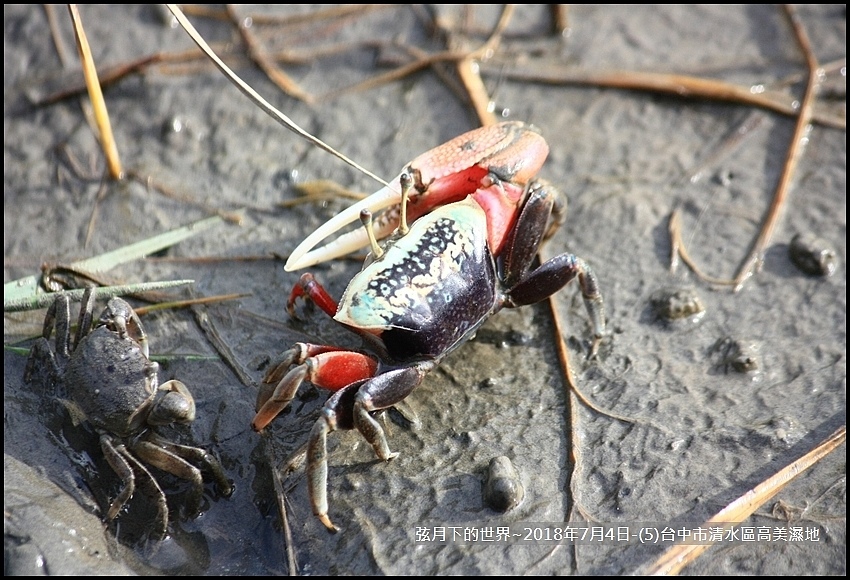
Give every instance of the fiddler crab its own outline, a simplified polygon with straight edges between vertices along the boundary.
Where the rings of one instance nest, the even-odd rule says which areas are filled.
[[[487,319],[503,308],[514,308],[542,301],[577,277],[595,335],[593,348],[606,332],[603,302],[594,273],[582,259],[565,252],[533,268],[540,243],[551,233],[553,208],[561,208],[560,195],[551,186],[535,178],[548,154],[548,145],[535,127],[518,122],[508,122],[468,132],[416,158],[386,187],[332,218],[295,249],[284,268],[289,271],[307,267],[369,245],[371,249],[360,272],[352,279],[338,304],[309,273],[303,274],[287,300],[291,316],[298,298],[310,299],[342,325],[362,337],[365,350],[355,351],[325,345],[300,343],[278,356],[264,378],[253,427],[260,432],[291,402],[303,380],[333,392],[311,432],[307,448],[308,487],[314,513],[330,531],[337,531],[328,514],[326,436],[335,429],[358,429],[382,461],[393,459],[384,430],[373,415],[403,401],[443,359],[470,339]],[[347,233],[321,248],[314,249],[322,240],[359,218],[365,227]],[[387,210],[372,220],[372,212]]]
[[[158,514],[150,536],[160,540],[167,534],[168,512],[165,494],[143,462],[173,474],[193,483],[186,511],[194,515],[200,511],[203,489],[202,471],[191,462],[195,462],[212,474],[221,494],[229,496],[233,488],[217,459],[203,449],[173,443],[154,432],[155,427],[178,423],[191,423],[195,418],[195,401],[187,388],[181,381],[173,380],[158,385],[158,363],[150,361],[147,337],[138,316],[128,303],[120,298],[112,298],[97,321],[93,320],[95,297],[92,287],[84,292],[74,343],[70,343],[71,321],[69,298],[65,295],[58,296],[49,308],[44,321],[43,334],[32,347],[25,370],[25,381],[29,384],[36,376],[55,387],[61,386],[72,414],[84,416],[99,434],[101,448],[108,463],[123,482],[121,491],[110,505],[105,520],[111,522],[133,495],[137,485],[153,498]],[[55,329],[55,348],[48,341]]]

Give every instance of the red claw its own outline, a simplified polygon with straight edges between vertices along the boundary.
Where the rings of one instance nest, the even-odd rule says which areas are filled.
[[[502,249],[506,235],[516,221],[517,208],[522,201],[528,183],[541,168],[548,154],[548,145],[535,127],[519,122],[505,122],[471,131],[417,157],[402,171],[414,177],[414,188],[408,203],[408,220],[413,221],[436,208],[472,195],[488,215],[488,234],[492,251],[497,254]],[[374,230],[378,239],[386,238],[398,227],[400,197],[400,175],[379,191],[345,210],[320,227],[294,250],[285,266],[286,271],[297,270],[353,252],[370,245],[363,229],[352,231],[321,247],[315,247],[343,227],[359,219],[364,208],[376,215]]]
[[[299,281],[293,288],[287,303],[287,310],[291,317],[297,318],[295,311],[295,304],[298,298],[308,298],[316,304],[326,313],[332,317],[336,314],[337,308],[337,303],[318,282],[316,282],[313,275],[309,273],[305,273],[301,277]]]

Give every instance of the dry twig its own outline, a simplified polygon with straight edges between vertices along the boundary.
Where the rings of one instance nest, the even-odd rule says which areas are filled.
[[[731,503],[704,524],[704,528],[719,527],[725,530],[744,521],[762,505],[772,498],[794,479],[844,443],[846,439],[846,426],[842,426],[811,451],[764,481]],[[678,574],[681,570],[709,548],[712,544],[684,544],[675,546],[667,551],[643,573],[651,575],[669,575]]]
[[[124,175],[110,123],[108,113],[89,45],[82,24],[77,5],[71,4],[69,9],[74,25],[75,35],[88,91],[93,107],[99,135],[99,139],[106,158],[110,176],[114,179],[122,179]]]

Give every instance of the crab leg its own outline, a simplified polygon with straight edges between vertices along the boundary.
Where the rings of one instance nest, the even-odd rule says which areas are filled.
[[[186,462],[192,461],[202,466],[202,469],[212,474],[219,491],[224,497],[229,497],[233,491],[233,484],[227,477],[217,459],[211,454],[203,449],[171,442],[154,432],[150,430],[146,435],[147,443],[159,447],[176,456]],[[167,468],[162,469],[188,480],[190,477],[183,477],[177,472]]]
[[[122,479],[123,485],[121,492],[112,502],[105,518],[107,522],[111,522],[134,494],[137,482],[145,493],[156,504],[157,512],[157,526],[153,531],[158,539],[162,540],[166,536],[169,518],[168,509],[164,493],[147,468],[132,455],[122,442],[117,444],[109,434],[101,434],[100,440],[102,450],[107,461],[115,472]],[[135,474],[139,474],[138,482]]]
[[[370,414],[374,411],[388,408],[404,399],[422,380],[431,367],[427,362],[419,366],[394,370],[365,381],[356,382],[336,392],[326,403],[321,416],[312,429],[307,449],[308,489],[314,513],[331,533],[338,531],[328,515],[327,486],[328,469],[326,443],[327,435],[338,429],[357,429],[372,446],[376,454],[381,460],[388,461],[399,455],[390,451],[383,428]]]
[[[347,225],[359,221],[363,209],[378,215],[374,223],[375,235],[380,239],[390,235],[399,223],[401,193],[399,184],[404,173],[412,178],[415,191],[411,193],[409,201],[409,219],[414,220],[441,205],[460,200],[480,189],[486,189],[498,182],[510,183],[523,191],[526,182],[538,172],[548,154],[548,145],[535,128],[520,122],[505,122],[468,132],[416,158],[389,185],[345,210],[321,226],[301,243],[292,253],[285,266],[286,271],[301,269],[341,256],[369,245],[366,230],[358,229],[347,233],[322,247],[316,248],[318,244]],[[379,216],[381,210],[388,210]]]
[[[549,184],[541,181],[533,181],[529,188],[528,198],[512,231],[503,254],[502,277],[508,288],[506,307],[514,308],[538,302],[550,296],[577,277],[596,338],[601,339],[606,332],[604,306],[597,279],[589,265],[579,257],[566,253],[555,256],[533,270],[530,269],[540,244],[546,235],[551,213],[555,208],[560,213],[560,193]]]
[[[85,289],[79,316],[78,326],[73,345],[74,349],[79,345],[83,338],[92,330],[93,313],[95,302],[94,288],[90,286]]]
[[[142,440],[133,443],[132,450],[140,459],[150,465],[174,475],[191,483],[191,491],[188,495],[187,506],[187,513],[194,515],[200,513],[203,496],[203,478],[200,470],[173,451],[171,443],[163,440],[154,443]]]
[[[284,371],[283,365],[296,364],[277,383],[271,395],[266,389],[261,389],[258,399],[258,410],[252,424],[255,431],[261,431],[284,409],[289,405],[302,383],[306,380],[321,388],[333,391],[337,391],[359,381],[374,376],[377,369],[377,364],[374,359],[366,354],[338,349],[330,350],[326,347],[299,343],[296,347],[284,355],[284,362],[272,369],[263,382],[268,384]],[[307,356],[300,358],[299,354]]]

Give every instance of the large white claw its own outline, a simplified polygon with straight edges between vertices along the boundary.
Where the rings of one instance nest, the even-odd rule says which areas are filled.
[[[382,210],[400,204],[399,180],[397,177],[387,186],[343,211],[322,225],[305,239],[291,254],[284,267],[286,271],[293,271],[312,266],[319,263],[340,257],[370,245],[365,228],[359,228],[342,235],[324,246],[314,249],[319,243],[349,224],[360,220],[361,211],[366,208],[376,215]],[[374,225],[376,238],[381,239],[391,234],[398,224],[398,219],[377,219]]]

